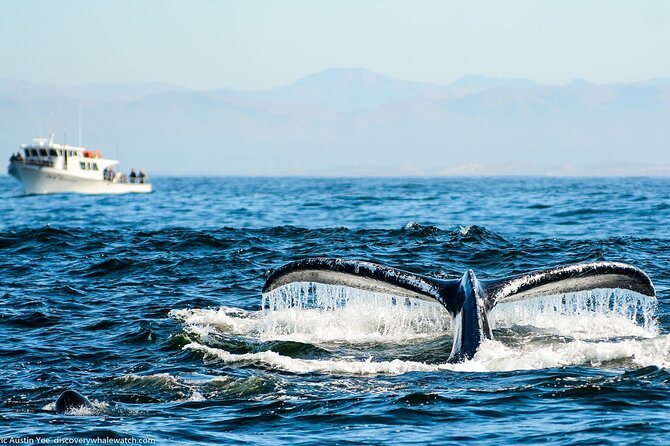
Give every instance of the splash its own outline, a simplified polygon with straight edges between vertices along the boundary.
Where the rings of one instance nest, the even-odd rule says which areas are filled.
[[[65,411],[64,414],[74,416],[93,416],[106,414],[110,412],[110,407],[108,403],[100,401],[93,399],[89,399],[93,407],[88,407],[84,406],[71,408]],[[42,410],[53,412],[56,412],[56,407],[55,402],[51,402],[42,407]]]
[[[288,284],[263,295],[262,303],[260,332],[265,339],[284,339],[288,337],[304,341],[306,336],[322,341],[367,342],[371,341],[390,342],[404,341],[424,337],[433,337],[450,331],[450,316],[440,303],[400,297],[360,290],[348,287],[300,282]]]
[[[625,336],[652,337],[658,334],[655,312],[657,303],[655,298],[624,290],[597,289],[586,292],[579,292],[528,299],[499,304],[490,312],[489,319],[497,328],[520,326],[532,326],[560,335],[569,336],[579,339],[595,339]]]
[[[294,373],[323,373],[353,375],[400,374],[410,372],[449,371],[485,372],[536,369],[576,365],[626,367],[654,365],[661,367],[670,367],[670,335],[659,335],[654,314],[657,300],[634,293],[618,290],[597,290],[501,303],[488,316],[498,331],[498,339],[484,341],[473,359],[459,364],[421,362],[411,358],[393,359],[385,349],[402,344],[416,345],[417,351],[431,347],[431,338],[451,335],[451,321],[448,313],[439,303],[398,297],[346,287],[308,283],[291,283],[262,296],[262,307],[258,312],[223,307],[217,310],[184,310],[171,312],[172,316],[184,321],[185,330],[197,335],[185,348],[227,364],[239,364]],[[263,347],[263,351],[234,352],[219,342],[222,336],[238,335],[258,341],[287,340],[311,344],[329,344],[328,357],[295,357]],[[358,353],[349,349],[339,350],[340,343],[361,348]],[[529,337],[527,327],[534,327]]]
[[[350,344],[387,343],[400,343],[443,336],[451,333],[450,317],[447,311],[438,303],[398,297],[338,286],[304,283],[292,283],[263,295],[261,311],[245,311],[237,308],[223,307],[216,310],[172,310],[169,315],[183,321],[186,331],[205,341],[219,334],[229,334],[253,337],[263,341],[281,340],[317,344],[345,343]]]
[[[488,340],[483,343],[473,360],[462,364],[460,370],[469,370],[476,365],[481,366],[483,371],[504,371],[538,369],[572,366],[602,367],[608,365],[614,368],[628,368],[654,366],[666,368],[670,366],[670,335],[661,335],[653,338],[641,339],[607,340],[574,340],[570,342],[557,343],[553,342],[528,342],[514,347],[495,340]]]

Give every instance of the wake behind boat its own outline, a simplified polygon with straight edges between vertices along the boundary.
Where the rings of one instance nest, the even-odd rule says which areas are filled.
[[[54,134],[47,138],[34,138],[32,144],[24,144],[18,153],[11,156],[7,172],[22,183],[26,194],[72,193],[95,194],[151,193],[152,186],[142,169],[137,175],[133,169],[129,175],[114,171],[114,166],[118,165],[120,161],[103,158],[100,151],[94,151],[79,147],[59,144],[54,142]]]

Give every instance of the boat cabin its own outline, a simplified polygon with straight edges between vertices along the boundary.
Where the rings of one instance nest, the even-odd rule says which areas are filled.
[[[21,146],[21,150],[15,159],[21,157],[26,164],[30,164],[58,169],[65,170],[69,173],[95,177],[101,177],[104,170],[118,164],[118,160],[104,159],[100,151],[87,150],[85,148],[54,143],[52,138],[35,138],[32,144],[25,144]]]

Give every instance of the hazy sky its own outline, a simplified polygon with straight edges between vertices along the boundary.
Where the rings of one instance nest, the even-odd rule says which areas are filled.
[[[93,82],[119,82],[130,83],[160,81],[196,89],[228,87],[238,89],[258,89],[284,85],[312,73],[331,67],[362,67],[397,78],[444,84],[468,74],[528,78],[547,83],[566,83],[577,77],[597,82],[635,81],[670,76],[670,1],[564,1],[364,1],[194,1],[72,0],[66,1],[0,0],[0,79],[15,79],[53,85],[74,85]]]

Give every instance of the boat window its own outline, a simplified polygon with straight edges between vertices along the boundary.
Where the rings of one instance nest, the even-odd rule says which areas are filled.
[[[80,162],[80,167],[83,171],[84,170],[86,169],[86,163],[84,162]]]
[[[54,156],[52,157],[58,156],[58,154],[55,149],[50,149],[49,152],[49,156]]]
[[[24,149],[25,155],[27,157],[31,156],[30,155],[30,150],[28,149]]]
[[[48,156],[47,153],[46,149],[40,149],[39,152],[41,156]]]
[[[36,156],[34,157],[38,156],[38,153],[36,149],[31,149],[31,152],[32,156]]]
[[[93,163],[91,164],[92,170],[97,171],[98,171],[98,168],[97,163]]]

